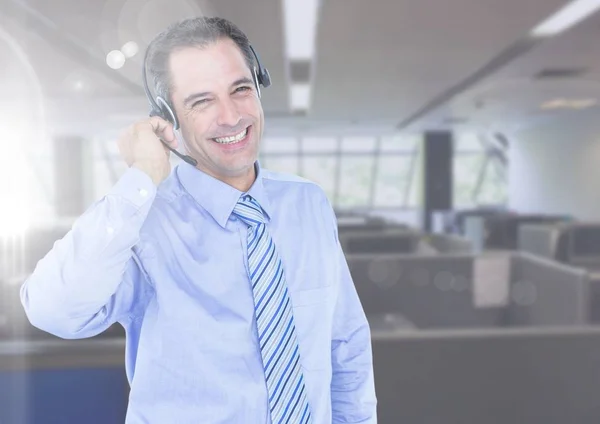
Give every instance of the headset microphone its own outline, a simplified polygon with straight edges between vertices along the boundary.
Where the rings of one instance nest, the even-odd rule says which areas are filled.
[[[149,49],[149,45],[145,53],[142,69],[142,79],[145,93],[150,105],[149,117],[158,116],[173,124],[174,131],[179,130],[179,122],[173,109],[166,100],[159,96],[155,99],[151,94],[147,80],[147,73],[146,66]],[[261,97],[259,84],[266,88],[271,85],[271,80],[269,72],[262,64],[257,53],[251,45],[248,45],[256,61],[256,66],[253,70],[253,77],[259,98]],[[197,166],[197,161],[189,155],[184,155],[172,148],[162,139],[160,141],[172,152],[181,159],[187,163],[195,167]]]

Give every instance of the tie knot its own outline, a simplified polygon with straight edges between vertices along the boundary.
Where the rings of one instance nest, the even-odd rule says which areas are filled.
[[[258,202],[253,198],[249,195],[244,195],[240,197],[240,198],[234,208],[233,213],[236,216],[249,226],[257,226],[261,223],[265,223],[266,221],[265,216]]]

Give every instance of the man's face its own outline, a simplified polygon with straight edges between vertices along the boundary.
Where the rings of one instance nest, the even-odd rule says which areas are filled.
[[[232,179],[254,177],[253,165],[256,160],[263,129],[264,119],[263,111],[253,79],[252,74],[245,61],[242,52],[231,39],[223,39],[202,48],[191,47],[174,52],[170,58],[170,67],[172,86],[172,101],[180,123],[181,132],[191,156],[198,160],[198,168],[217,178],[228,182]]]

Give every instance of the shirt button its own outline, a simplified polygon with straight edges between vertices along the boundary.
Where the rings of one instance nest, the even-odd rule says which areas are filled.
[[[238,219],[234,216],[231,216],[231,220],[232,222],[236,222],[237,220]]]
[[[145,198],[148,194],[148,191],[145,189],[140,189],[139,192],[140,196]]]
[[[109,226],[108,228],[107,226],[107,230],[106,228],[108,234],[111,235],[114,233],[114,228]]]

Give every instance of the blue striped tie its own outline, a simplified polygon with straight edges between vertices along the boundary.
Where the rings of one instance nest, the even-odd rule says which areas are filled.
[[[243,195],[232,212],[249,226],[247,240],[249,273],[253,291],[258,334],[269,397],[271,419],[274,424],[303,424],[311,422],[311,416],[306,394],[303,375],[301,369],[299,351],[291,305],[283,268],[272,239],[267,228],[261,207],[250,195]]]

